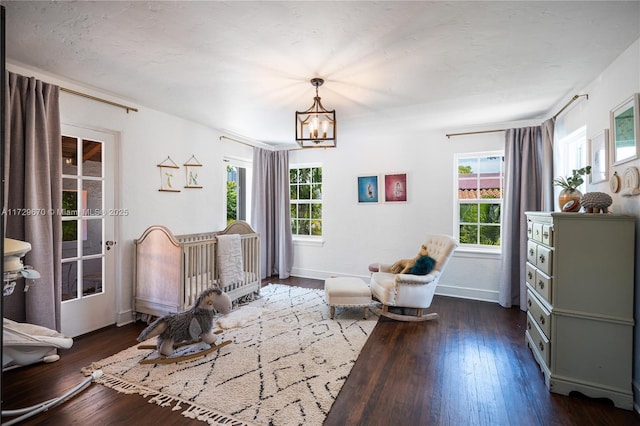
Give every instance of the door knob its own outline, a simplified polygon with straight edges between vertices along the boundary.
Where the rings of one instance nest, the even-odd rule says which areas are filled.
[[[110,250],[112,246],[113,246],[117,243],[114,241],[108,240],[110,241],[106,241],[105,245],[106,245],[107,250]]]

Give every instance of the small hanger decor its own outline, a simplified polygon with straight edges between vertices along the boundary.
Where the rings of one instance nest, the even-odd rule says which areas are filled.
[[[194,154],[184,165],[186,173],[186,183],[185,188],[202,188],[199,182],[199,168],[203,166],[197,159]]]
[[[160,175],[161,183],[159,191],[166,192],[180,192],[180,190],[175,187],[174,179],[176,176],[179,168],[173,160],[169,156],[164,160],[156,166],[160,169]]]

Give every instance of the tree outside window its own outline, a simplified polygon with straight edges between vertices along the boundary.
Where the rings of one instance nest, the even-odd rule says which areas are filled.
[[[295,167],[290,169],[290,211],[292,235],[322,237],[322,167]]]

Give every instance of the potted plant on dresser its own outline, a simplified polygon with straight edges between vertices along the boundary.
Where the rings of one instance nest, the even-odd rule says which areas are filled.
[[[573,170],[571,176],[557,178],[553,180],[553,184],[563,188],[559,195],[558,201],[560,207],[563,212],[576,212],[580,210],[580,201],[582,194],[577,188],[585,182],[583,177],[591,173],[591,166],[586,166],[582,168]]]

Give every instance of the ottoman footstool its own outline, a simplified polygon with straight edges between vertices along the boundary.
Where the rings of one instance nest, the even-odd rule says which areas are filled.
[[[371,292],[367,283],[361,279],[352,277],[333,277],[325,280],[324,286],[326,303],[330,306],[330,319],[334,318],[336,306],[349,307],[364,307],[364,317],[366,320],[371,300]]]

